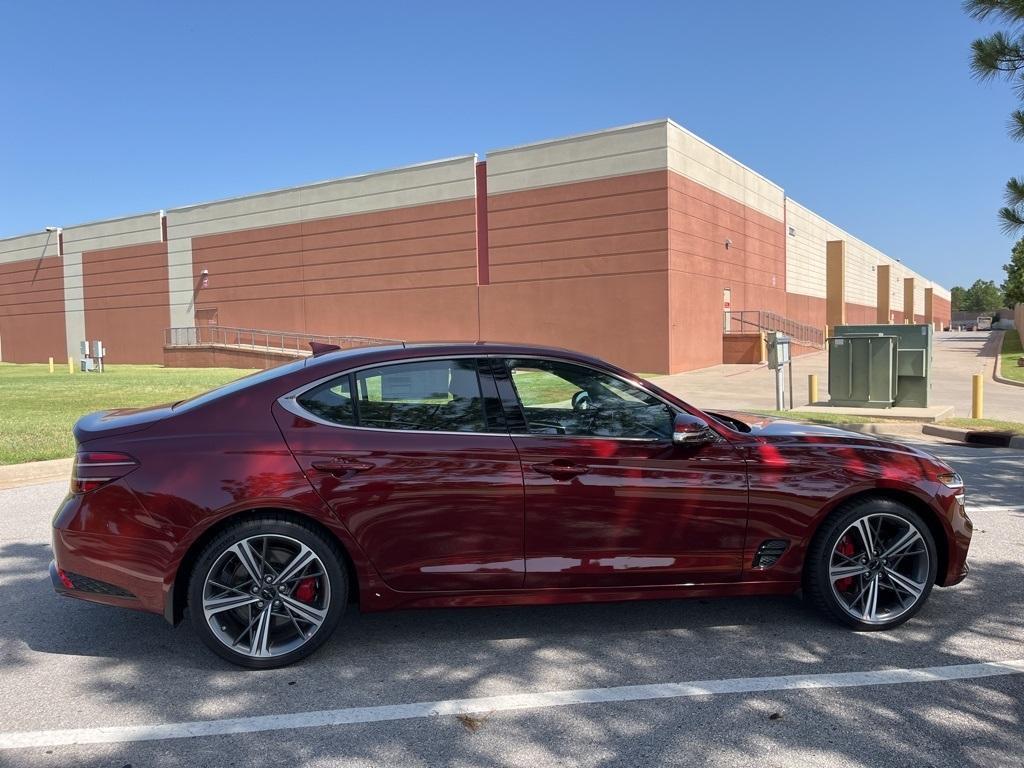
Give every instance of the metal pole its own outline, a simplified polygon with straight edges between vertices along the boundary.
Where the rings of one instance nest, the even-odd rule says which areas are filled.
[[[794,388],[793,381],[793,373],[792,358],[787,364],[789,375],[789,410],[793,410],[794,405],[793,402],[793,392]]]
[[[784,406],[785,402],[784,385],[784,373],[782,365],[775,368],[776,380],[776,410],[781,411],[785,410]]]
[[[984,378],[983,374],[978,373],[973,375],[972,382],[972,419],[982,419],[984,411],[984,401],[983,384]]]

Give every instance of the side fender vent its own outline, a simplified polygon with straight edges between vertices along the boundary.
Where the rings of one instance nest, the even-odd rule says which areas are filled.
[[[759,547],[753,559],[752,567],[756,569],[765,569],[774,565],[788,548],[789,540],[765,540]]]

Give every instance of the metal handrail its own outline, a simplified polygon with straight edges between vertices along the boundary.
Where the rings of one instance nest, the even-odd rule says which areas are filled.
[[[310,341],[336,345],[343,349],[405,343],[399,340],[383,338],[359,336],[317,334],[215,325],[184,326],[164,329],[164,346],[202,346],[215,345],[279,351],[289,351],[308,354]]]
[[[747,333],[757,331],[774,331],[783,333],[791,337],[798,344],[824,349],[824,332],[822,328],[798,322],[767,310],[725,310],[724,333]],[[738,329],[733,328],[734,324],[738,324]]]

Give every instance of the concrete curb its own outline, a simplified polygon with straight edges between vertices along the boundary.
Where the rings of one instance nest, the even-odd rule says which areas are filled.
[[[69,458],[59,459],[0,466],[0,490],[52,482],[61,480],[69,481],[73,459]]]
[[[921,435],[924,424],[905,422],[903,423],[857,423],[845,424],[837,423],[831,426],[847,431],[861,434],[882,435]]]
[[[823,414],[839,416],[852,416],[870,418],[878,418],[880,423],[890,423],[897,422],[907,424],[913,424],[934,423],[954,416],[955,411],[953,406],[941,406],[935,405],[924,408],[901,406],[886,408],[834,407],[820,400],[814,403],[810,403],[805,406],[795,406],[792,411],[811,414]]]
[[[1003,336],[1005,336],[1006,330],[998,332],[1000,333],[997,352],[994,360],[993,373],[993,378],[996,382],[1017,387],[1024,387],[1024,382],[1013,381],[1002,376],[1000,372],[1001,366],[1001,352]]]
[[[953,440],[967,444],[1001,447],[1006,447],[1020,450],[1024,450],[1024,436],[1001,432],[972,430],[928,424],[922,427],[922,433]]]

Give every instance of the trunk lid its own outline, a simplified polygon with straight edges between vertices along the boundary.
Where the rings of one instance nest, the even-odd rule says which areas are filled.
[[[173,414],[172,403],[144,408],[124,408],[99,411],[82,416],[74,425],[73,432],[78,445],[99,437],[106,437],[140,431],[148,428],[159,421]]]

